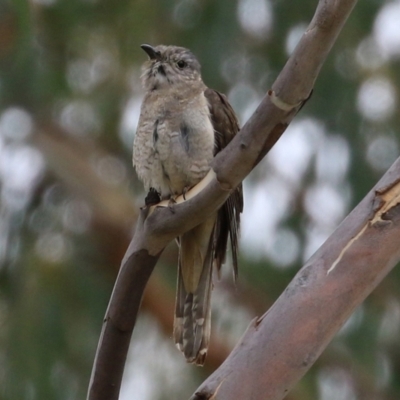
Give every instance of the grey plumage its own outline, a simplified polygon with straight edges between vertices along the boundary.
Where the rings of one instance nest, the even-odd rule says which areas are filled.
[[[146,93],[143,102],[138,126],[134,142],[133,163],[139,177],[143,182],[146,190],[155,190],[163,200],[179,195],[197,184],[209,172],[211,159],[229,143],[239,129],[237,119],[225,96],[205,86],[200,75],[200,64],[191,52],[185,48],[173,46],[141,46],[150,57],[143,67],[142,82]],[[229,237],[231,244],[235,278],[237,274],[237,256],[238,234],[243,203],[242,189],[240,185],[231,195],[221,209],[197,227],[177,238],[179,247],[178,280],[174,326],[174,340],[188,361],[200,365],[204,363],[210,337],[211,315],[210,299],[212,287],[212,269],[213,265],[219,270],[224,261]]]

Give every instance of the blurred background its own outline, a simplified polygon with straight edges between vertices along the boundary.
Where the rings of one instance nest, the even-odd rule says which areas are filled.
[[[0,0],[0,400],[84,400],[103,317],[120,262],[131,237],[139,207],[143,205],[145,194],[131,166],[131,150],[143,94],[140,82],[140,68],[147,56],[139,47],[141,43],[182,45],[191,49],[200,59],[205,83],[227,94],[243,125],[280,71],[312,17],[318,1],[248,0],[118,0]],[[213,293],[213,328],[211,348],[204,369],[187,365],[171,339],[175,287],[177,251],[175,243],[166,249],[150,281],[133,337],[120,399],[162,400],[188,398],[202,381],[222,362],[253,318],[268,309],[305,262],[384,173],[398,155],[400,130],[399,98],[400,76],[400,1],[363,0],[356,7],[321,72],[313,96],[270,153],[245,181],[245,209],[242,219],[239,283],[234,286],[229,261]],[[316,399],[321,400],[400,399],[400,272],[398,268],[390,274],[345,325],[321,357],[287,398],[291,400]]]

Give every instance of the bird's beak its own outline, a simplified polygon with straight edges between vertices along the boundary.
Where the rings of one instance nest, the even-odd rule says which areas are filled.
[[[161,53],[155,49],[155,48],[150,45],[146,44],[142,44],[141,47],[148,55],[150,59],[160,59]]]

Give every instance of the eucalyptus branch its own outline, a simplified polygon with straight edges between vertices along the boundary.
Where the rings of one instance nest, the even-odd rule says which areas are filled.
[[[343,222],[299,272],[275,303],[262,317],[253,321],[243,337],[223,364],[205,381],[190,399],[194,400],[219,399],[259,399],[278,400],[283,399],[290,389],[308,370],[357,306],[365,299],[400,260],[400,157],[377,184]]]

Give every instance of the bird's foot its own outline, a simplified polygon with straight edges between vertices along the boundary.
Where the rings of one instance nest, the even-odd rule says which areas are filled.
[[[150,206],[158,204],[161,200],[160,195],[154,188],[150,188],[150,189],[145,199],[145,205],[149,207]]]
[[[168,201],[168,207],[172,213],[175,213],[175,211],[173,207],[177,202],[176,201],[175,197],[173,196],[171,196]]]
[[[184,187],[182,194],[184,200],[186,201],[186,193],[192,188],[189,186],[185,186],[187,187]]]

